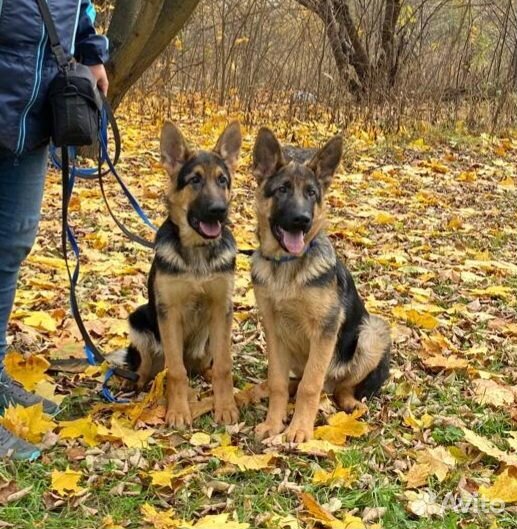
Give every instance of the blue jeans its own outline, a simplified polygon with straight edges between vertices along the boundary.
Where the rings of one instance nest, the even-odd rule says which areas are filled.
[[[14,300],[18,275],[21,264],[30,252],[36,236],[40,215],[48,157],[48,147],[42,147],[16,158],[14,155],[0,155],[0,371],[6,351],[6,334],[8,323]]]

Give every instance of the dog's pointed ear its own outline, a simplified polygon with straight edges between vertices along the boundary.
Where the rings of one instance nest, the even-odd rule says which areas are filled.
[[[313,157],[307,164],[308,167],[313,170],[316,176],[323,186],[325,190],[329,187],[333,176],[341,160],[343,149],[343,142],[342,137],[338,135],[329,140]]]
[[[280,144],[274,134],[270,129],[264,127],[259,130],[255,143],[253,153],[253,174],[259,184],[276,173],[285,163]]]
[[[176,175],[184,164],[190,157],[191,153],[183,136],[179,128],[174,124],[168,121],[166,121],[163,126],[161,133],[160,143],[161,159],[162,164],[170,176],[172,177]]]
[[[238,121],[232,121],[225,129],[219,138],[215,147],[214,151],[220,155],[223,159],[231,172],[233,173],[236,167],[242,143],[242,137],[240,125]]]

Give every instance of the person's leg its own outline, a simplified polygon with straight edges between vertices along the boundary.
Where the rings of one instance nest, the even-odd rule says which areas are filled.
[[[43,147],[16,159],[14,156],[0,156],[0,408],[15,403],[29,405],[42,401],[38,397],[27,392],[3,371],[3,361],[7,347],[6,335],[8,323],[14,300],[18,275],[21,264],[30,251],[36,237],[47,167],[47,148]],[[18,459],[35,459],[40,453],[36,447],[19,438],[3,427],[0,427],[0,457],[8,455]]]
[[[34,242],[40,217],[40,213],[47,165],[47,157],[48,149],[44,147],[24,155],[17,159],[14,155],[0,158],[0,368],[1,370],[7,346],[6,333],[9,319],[15,296],[18,274],[21,264],[30,251]]]
[[[47,164],[48,149],[44,147],[24,155],[17,159],[13,156],[0,158],[0,409],[11,404],[20,404],[27,407],[42,401],[46,412],[53,414],[58,411],[57,405],[24,390],[22,386],[13,381],[3,369],[3,361],[7,346],[6,331],[15,295],[18,275],[21,264],[30,251],[36,236],[40,215]]]

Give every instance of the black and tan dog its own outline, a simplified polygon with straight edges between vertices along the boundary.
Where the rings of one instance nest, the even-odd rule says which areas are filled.
[[[269,406],[266,420],[255,429],[260,438],[275,436],[283,431],[289,395],[290,372],[299,380],[294,415],[284,434],[288,442],[300,442],[311,439],[322,390],[333,393],[338,406],[347,411],[352,410],[362,398],[375,394],[389,375],[390,328],[382,319],[368,314],[358,294],[350,273],[337,258],[332,245],[324,230],[324,197],[342,155],[342,139],[337,135],[303,164],[303,151],[290,152],[294,159],[288,160],[270,129],[262,128],[254,146],[253,171],[258,183],[256,195],[260,249],[254,255],[252,273],[255,294],[264,325],[268,351],[268,372]]]
[[[167,369],[167,424],[180,427],[190,424],[192,419],[188,399],[188,375],[205,372],[211,367],[214,396],[215,419],[219,422],[232,423],[237,421],[238,413],[233,394],[231,347],[232,301],[236,248],[232,234],[226,225],[231,193],[232,176],[241,146],[240,124],[233,122],[221,135],[213,151],[190,151],[178,127],[166,122],[161,133],[161,159],[171,179],[167,199],[169,216],[157,233],[154,258],[148,281],[148,303],[139,308],[129,316],[131,344],[127,351],[126,363],[139,373],[138,387],[144,387],[165,365]]]

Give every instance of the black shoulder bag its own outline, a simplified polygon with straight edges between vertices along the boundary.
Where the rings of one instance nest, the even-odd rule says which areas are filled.
[[[93,145],[98,139],[100,112],[102,105],[102,100],[94,79],[88,67],[74,61],[72,57],[68,56],[60,43],[56,28],[47,4],[45,0],[37,0],[38,4],[49,38],[52,51],[56,59],[60,71],[51,82],[49,88],[49,99],[52,115],[51,133],[53,142],[56,146],[80,146]]]

